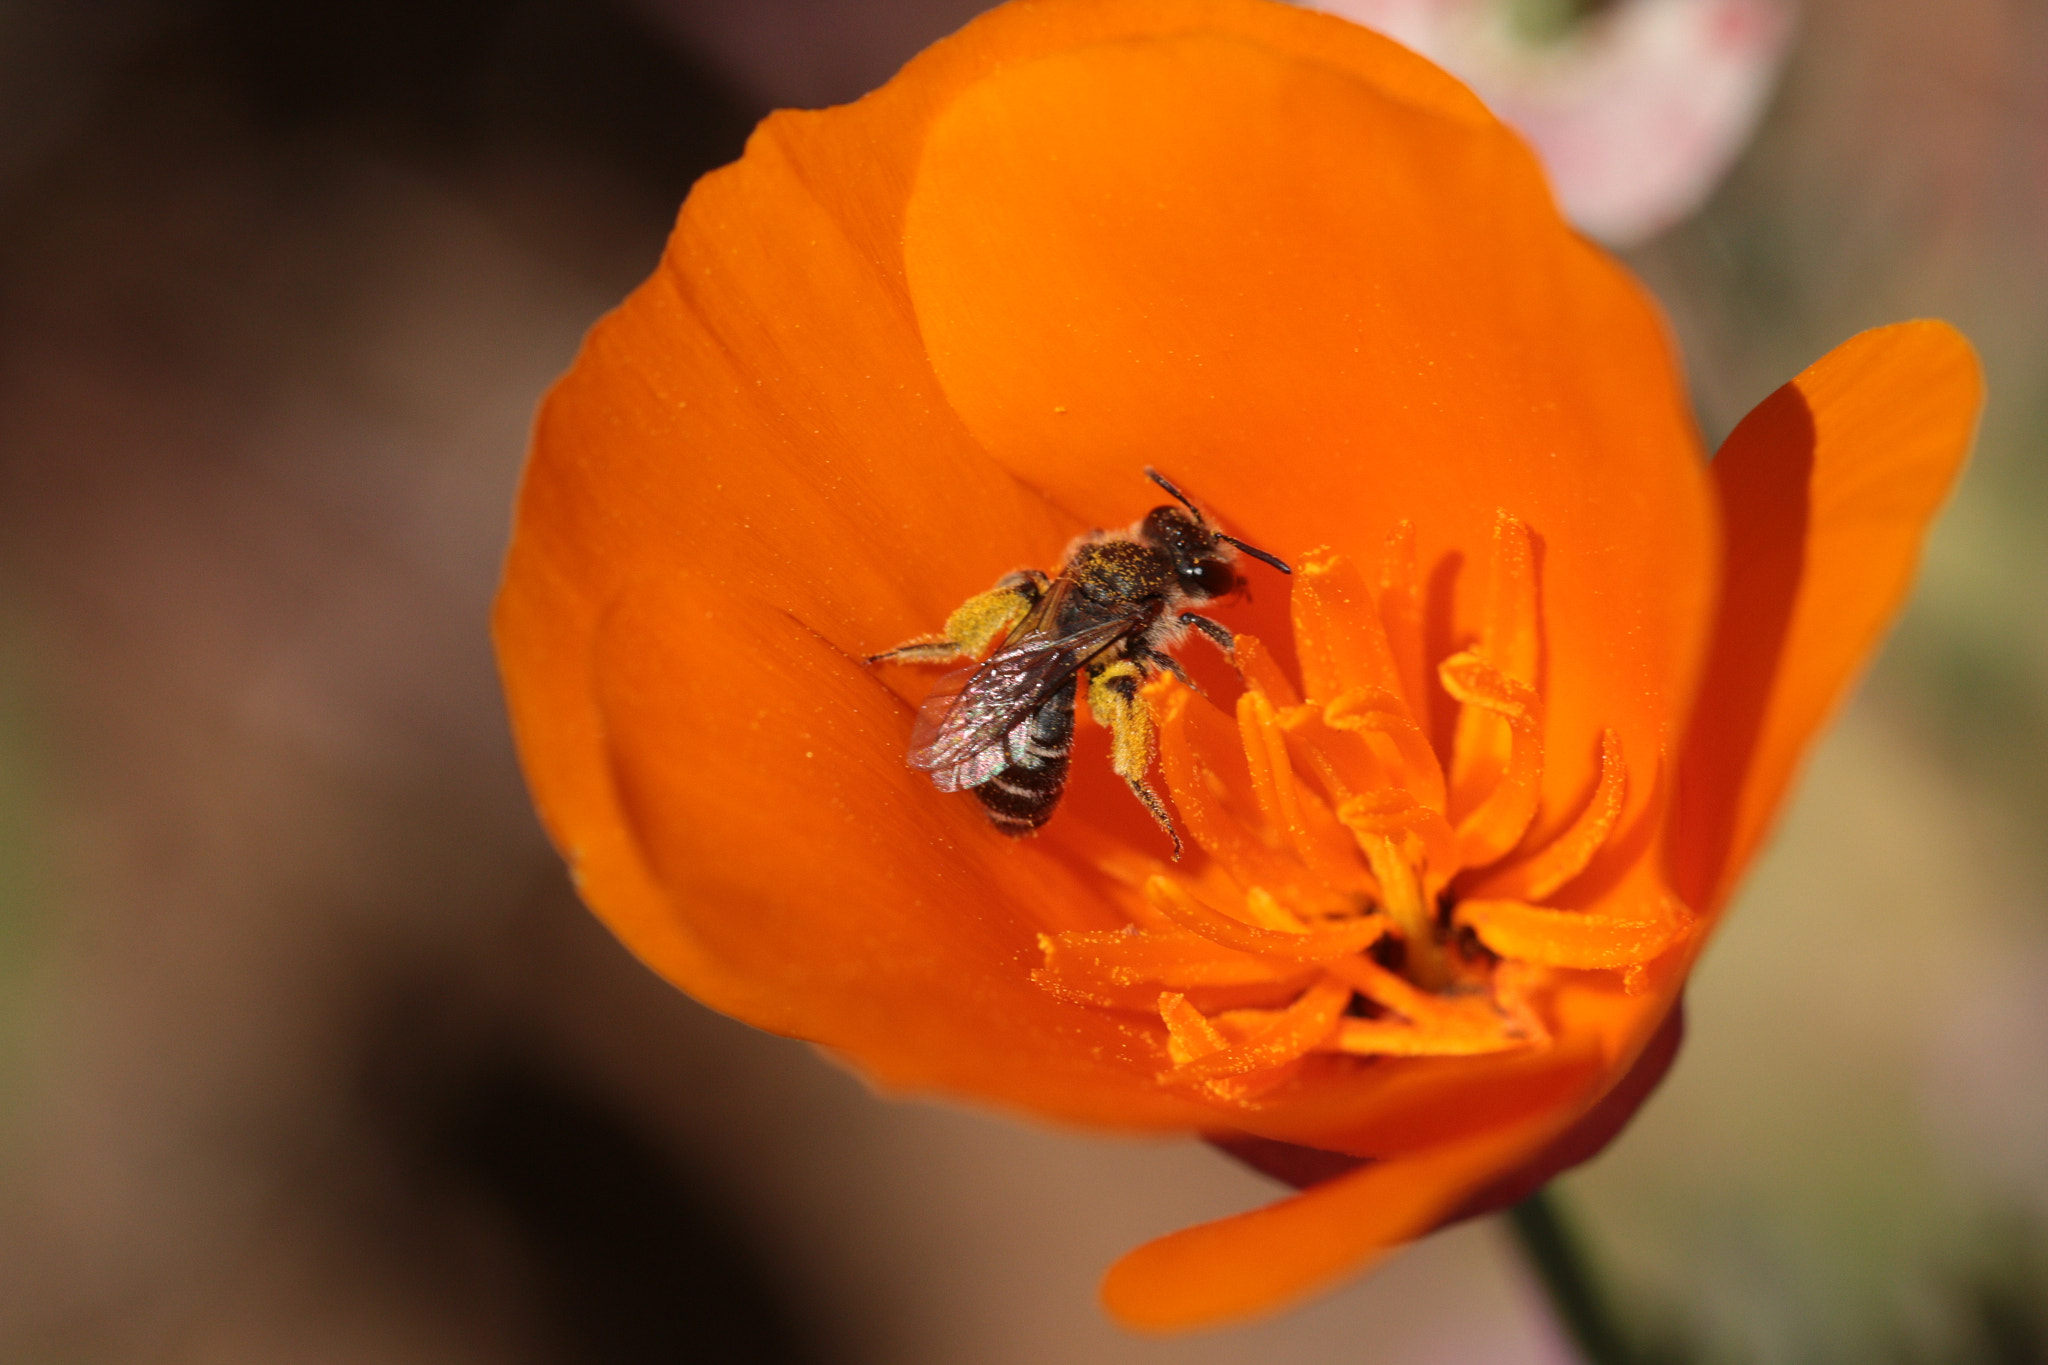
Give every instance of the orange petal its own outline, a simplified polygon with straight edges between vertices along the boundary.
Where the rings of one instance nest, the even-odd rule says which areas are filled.
[[[1654,1035],[1607,1093],[1553,1140],[1518,1167],[1498,1176],[1460,1205],[1451,1216],[1452,1220],[1479,1216],[1505,1209],[1534,1193],[1555,1176],[1597,1156],[1615,1139],[1662,1081],[1675,1060],[1685,1034],[1685,1013],[1682,999],[1673,1003]],[[1276,1163],[1285,1158],[1279,1153],[1266,1153]],[[1309,1164],[1296,1157],[1297,1166],[1310,1170]]]
[[[1853,337],[1771,396],[1739,425],[1711,466],[1726,525],[1725,582],[1717,632],[1680,765],[1674,874],[1680,895],[1708,912],[1719,905],[1767,832],[1810,741],[1840,701],[1907,594],[1926,529],[1951,487],[1971,443],[1983,393],[1980,367],[1968,342],[1945,322],[1920,321],[1876,329]]]
[[[1113,931],[1073,931],[1040,936],[1040,946],[1047,956],[1047,968],[1062,972],[1096,973],[1119,985],[1147,983],[1183,990],[1191,986],[1286,981],[1304,976],[1310,969],[1296,962],[1234,951],[1194,933],[1153,930],[1140,933]]]
[[[1331,1050],[1354,1055],[1424,1057],[1474,1055],[1530,1046],[1532,1039],[1507,1030],[1498,1018],[1490,1021],[1474,1017],[1472,1027],[1455,1032],[1429,1032],[1407,1024],[1388,1020],[1342,1019],[1328,1046]]]
[[[933,119],[903,217],[904,273],[934,371],[954,412],[993,459],[1085,517],[1127,518],[1127,501],[1105,499],[1104,460],[1157,464],[1249,541],[1286,555],[1322,543],[1361,564],[1378,564],[1401,522],[1410,522],[1429,632],[1470,638],[1482,625],[1487,561],[1502,507],[1536,532],[1545,635],[1546,767],[1537,829],[1564,825],[1595,781],[1599,733],[1612,725],[1630,753],[1655,754],[1690,694],[1714,584],[1711,508],[1699,452],[1662,324],[1637,284],[1561,224],[1527,148],[1394,45],[1360,30],[1308,26],[1282,7],[1204,2],[1152,37],[1016,59],[964,92]],[[1276,645],[1286,634],[1262,624],[1281,605],[1267,592],[1248,624]],[[1648,807],[1649,790],[1630,794],[1631,816]]]
[[[1127,1254],[1109,1271],[1101,1290],[1106,1308],[1127,1326],[1157,1332],[1221,1324],[1277,1309],[1369,1264],[1373,1259],[1434,1227],[1490,1177],[1515,1167],[1544,1148],[1567,1120],[1556,1110],[1544,1110],[1518,1122],[1408,1156],[1375,1162],[1255,1211],[1170,1233]]]
[[[1231,1115],[1228,1126],[1266,1137],[1354,1155],[1387,1158],[1411,1154],[1519,1121],[1539,1109],[1567,1101],[1586,1086],[1592,1062],[1584,1039],[1568,1037],[1569,1029],[1557,1028],[1558,1045],[1475,1056],[1420,1059],[1384,1058],[1362,1068],[1335,1059],[1278,1104],[1251,1114]],[[1601,1008],[1637,1005],[1651,997],[1626,998],[1617,985]],[[1627,1011],[1614,1008],[1617,1020]]]
[[[877,684],[871,671],[787,617],[684,578],[644,586],[606,613],[592,664],[613,815],[610,825],[579,811],[562,826],[583,894],[638,954],[701,1000],[765,1028],[806,1038],[856,1058],[883,1084],[992,1095],[1080,1121],[1182,1127],[1200,1114],[1148,1084],[1157,1069],[1157,1026],[1060,1001],[1029,980],[1042,923],[1032,907],[1055,896],[1046,861],[991,834],[971,801],[934,800],[901,759],[907,709]]]
[[[1534,1168],[1553,1171],[1590,1154],[1589,1143],[1608,1140],[1654,1084],[1676,1043],[1669,1001],[1588,990],[1558,997],[1557,1041],[1548,1049],[1469,1058],[1385,1059],[1371,1069],[1433,1089],[1459,1074],[1467,1084],[1441,1092],[1412,1116],[1436,1134],[1277,1204],[1168,1235],[1135,1250],[1113,1266],[1102,1287],[1109,1310],[1131,1327],[1166,1331],[1216,1324],[1278,1309],[1366,1266],[1391,1249],[1473,1208]],[[1243,1133],[1321,1150],[1371,1156],[1372,1150],[1277,1128],[1255,1112],[1236,1120]],[[1503,1089],[1523,1090],[1517,1108],[1495,1107]],[[1491,1111],[1482,1119],[1452,1126],[1481,1107]]]

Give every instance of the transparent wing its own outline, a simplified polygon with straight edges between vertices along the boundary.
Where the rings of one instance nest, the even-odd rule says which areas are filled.
[[[1050,611],[1035,611],[1004,646],[977,667],[958,670],[940,680],[919,711],[907,760],[911,767],[932,772],[935,784],[946,790],[958,790],[984,783],[1008,765],[1006,738],[1015,727],[1028,721],[1050,694],[1097,654],[1145,625],[1149,616],[1121,617],[1095,624],[1057,638],[1045,639],[1035,624],[1052,616]]]
[[[909,765],[929,771],[934,784],[940,791],[959,791],[978,786],[996,776],[1008,765],[1008,730],[978,749],[971,747],[971,736],[962,742],[958,735],[946,748],[964,756],[949,763],[944,755],[933,757],[933,748],[940,744],[945,726],[959,715],[960,697],[979,670],[972,665],[943,677],[921,707],[914,730]],[[1011,727],[1028,724],[1028,716]]]

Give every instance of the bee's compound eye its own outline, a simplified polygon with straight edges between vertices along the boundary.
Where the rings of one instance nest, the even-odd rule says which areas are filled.
[[[1231,565],[1223,560],[1211,559],[1199,561],[1186,567],[1179,575],[1183,588],[1191,594],[1212,598],[1222,596],[1232,591],[1236,585],[1236,575]]]

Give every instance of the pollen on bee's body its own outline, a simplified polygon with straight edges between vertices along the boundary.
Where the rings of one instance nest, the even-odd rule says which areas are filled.
[[[1617,914],[1545,905],[1608,845],[1626,800],[1628,767],[1616,732],[1602,733],[1596,789],[1563,831],[1531,851],[1520,848],[1537,812],[1544,760],[1543,702],[1537,684],[1541,621],[1528,526],[1503,513],[1497,520],[1481,629],[1476,642],[1424,667],[1408,528],[1392,537],[1377,589],[1347,558],[1322,550],[1305,556],[1294,579],[1292,613],[1298,685],[1253,637],[1239,635],[1236,656],[1246,687],[1232,708],[1220,708],[1166,676],[1145,691],[1158,726],[1160,770],[1199,859],[1133,872],[1128,852],[1119,856],[1118,880],[1139,890],[1122,931],[1048,933],[1037,981],[1058,993],[1151,1016],[1159,1023],[1161,1079],[1229,1105],[1253,1106],[1309,1068],[1344,1067],[1373,1056],[1465,1056],[1548,1045],[1547,1001],[1560,971],[1617,971],[1629,985],[1687,933],[1689,914],[1666,896]],[[1439,757],[1422,724],[1434,687],[1459,707],[1450,753]]]

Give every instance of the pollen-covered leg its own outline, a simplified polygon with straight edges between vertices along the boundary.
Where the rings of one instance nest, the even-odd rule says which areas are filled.
[[[1156,731],[1149,705],[1139,693],[1146,676],[1140,663],[1125,659],[1090,674],[1088,700],[1092,716],[1112,734],[1112,766],[1172,841],[1174,858],[1178,861],[1182,850],[1180,838],[1161,798],[1145,780],[1156,756]]]
[[[978,656],[996,641],[1007,636],[1040,600],[1051,580],[1041,571],[1027,570],[1006,575],[992,590],[969,599],[949,615],[941,634],[916,638],[894,648],[868,657],[867,662],[942,663]]]

